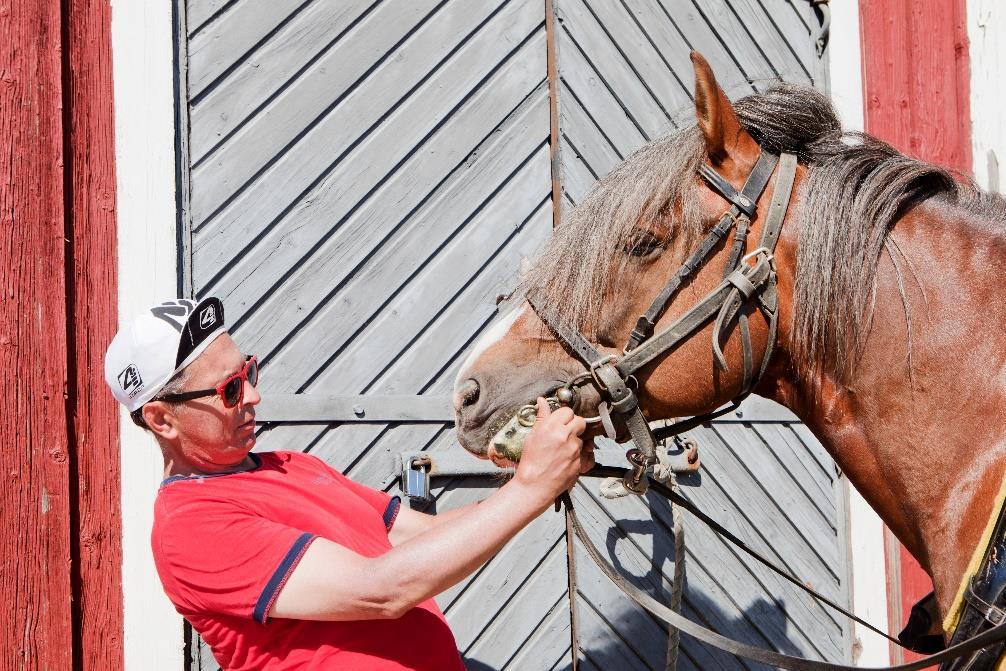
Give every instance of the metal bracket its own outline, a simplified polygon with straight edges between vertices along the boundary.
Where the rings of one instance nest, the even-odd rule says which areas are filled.
[[[420,451],[403,451],[396,457],[399,465],[390,477],[385,480],[381,487],[391,486],[395,479],[399,479],[402,493],[417,500],[430,500],[431,479],[435,477],[483,477],[511,473],[514,469],[503,469],[489,461],[476,458],[459,448],[432,452]],[[660,445],[671,447],[664,459],[674,473],[688,473],[697,471],[700,467],[697,444],[689,438],[678,438]],[[625,450],[612,441],[600,439],[604,444],[596,445],[594,455],[598,465],[621,466],[625,464]]]
[[[701,464],[698,451],[698,442],[691,438],[678,436],[674,436],[671,441],[678,451],[668,451],[666,455],[666,462],[669,464],[672,471],[679,474],[696,472],[700,470]],[[670,447],[665,442],[664,447]]]

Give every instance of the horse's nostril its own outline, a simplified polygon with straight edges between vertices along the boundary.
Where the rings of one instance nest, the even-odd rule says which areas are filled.
[[[473,379],[469,379],[460,385],[457,392],[460,399],[460,405],[462,409],[475,404],[479,398],[480,388],[478,382]]]

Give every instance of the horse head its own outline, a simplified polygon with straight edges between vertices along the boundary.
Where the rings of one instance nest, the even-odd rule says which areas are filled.
[[[454,396],[459,441],[477,456],[495,458],[489,439],[518,409],[540,395],[547,396],[584,372],[584,366],[546,326],[526,298],[559,316],[562,321],[585,335],[601,355],[621,355],[634,326],[695,246],[718,224],[731,205],[699,175],[705,164],[740,192],[764,149],[779,151],[795,148],[809,139],[838,132],[838,123],[825,98],[806,90],[803,95],[828,110],[824,118],[806,119],[815,127],[803,134],[790,132],[790,146],[761,147],[762,124],[781,126],[767,108],[788,94],[784,89],[734,109],[705,60],[694,52],[696,124],[647,144],[604,178],[561,224],[539,258],[527,270],[511,301],[509,314],[478,342],[457,376]],[[711,319],[702,329],[632,376],[642,409],[651,418],[677,417],[709,411],[739,394],[743,383],[743,346],[737,337],[723,337],[719,365],[712,346],[714,324]],[[724,280],[724,264],[735,245],[730,235],[723,235],[699,268],[689,275],[654,326],[658,330],[671,323]],[[751,351],[758,363],[767,350],[771,332],[768,321],[746,305],[742,308]],[[572,402],[579,415],[596,416],[601,398],[597,384],[580,385]],[[775,179],[774,173],[751,218],[747,240],[759,239],[765,207]],[[795,243],[779,245],[773,267],[792,268]],[[789,276],[779,270],[781,310],[785,310]],[[740,252],[747,254],[751,246],[740,240]]]

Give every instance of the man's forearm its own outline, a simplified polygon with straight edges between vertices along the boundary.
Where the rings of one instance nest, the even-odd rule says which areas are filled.
[[[522,486],[516,481],[511,481],[483,502],[445,513],[432,528],[407,540],[376,560],[379,564],[378,572],[390,578],[395,585],[395,592],[403,598],[402,608],[406,610],[447,589],[483,564],[525,525],[544,511],[552,503],[542,499],[541,494]]]

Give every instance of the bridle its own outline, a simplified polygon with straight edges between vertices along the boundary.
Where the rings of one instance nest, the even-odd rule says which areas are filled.
[[[587,368],[557,390],[555,399],[562,405],[574,405],[578,387],[593,383],[602,397],[599,417],[609,438],[617,435],[610,414],[621,416],[635,446],[626,454],[631,467],[624,470],[621,483],[628,491],[642,496],[649,488],[647,473],[660,462],[655,444],[664,437],[676,435],[736,409],[764,375],[773,352],[778,331],[778,295],[774,254],[793,188],[797,164],[796,156],[786,152],[778,156],[762,150],[740,192],[710,166],[703,164],[698,172],[710,187],[732,205],[669,281],[635,325],[621,356],[601,354],[585,336],[559,319],[546,304],[529,295],[527,302],[564,348]],[[653,429],[641,411],[633,382],[635,373],[660,357],[670,353],[715,317],[711,343],[717,368],[726,372],[727,364],[722,348],[736,319],[742,339],[743,373],[740,391],[727,407]],[[709,645],[746,659],[794,671],[865,671],[861,668],[797,658],[735,641],[694,623],[629,582],[603,557],[577,517],[568,492],[559,497],[566,508],[569,524],[598,568],[632,600],[658,618]],[[731,229],[735,229],[721,283],[670,325],[654,335],[655,326],[686,280],[705,264],[713,250]],[[873,671],[911,671],[954,660],[1006,639],[1006,622],[918,661]],[[757,248],[744,255],[750,223],[757,213],[757,203],[777,165],[779,170]],[[760,364],[756,370],[745,306],[753,303],[768,322],[768,339]],[[687,508],[688,502],[657,481],[657,492]],[[837,608],[857,621],[878,630],[845,610]]]
[[[611,415],[620,416],[636,447],[627,454],[632,468],[622,483],[634,493],[644,494],[648,487],[646,471],[658,462],[656,444],[659,439],[682,432],[736,409],[765,373],[774,348],[778,319],[777,277],[773,256],[791,195],[797,164],[796,156],[787,152],[779,156],[763,150],[740,192],[709,165],[701,165],[699,172],[709,186],[732,205],[689,257],[684,261],[635,325],[621,356],[602,355],[585,336],[559,319],[549,307],[531,295],[528,303],[558,341],[586,367],[588,374],[580,374],[557,391],[557,396],[572,399],[577,387],[585,382],[593,384],[601,394],[600,417],[606,433],[613,439],[617,434]],[[743,376],[740,392],[727,407],[653,430],[641,410],[633,386],[634,374],[663,355],[671,352],[715,317],[712,345],[716,365],[725,372],[728,368],[722,347],[736,319],[742,338]],[[721,283],[668,327],[654,334],[655,325],[685,282],[704,266],[713,250],[731,229],[735,229]],[[767,344],[760,366],[755,370],[747,312],[741,309],[752,300],[770,325]],[[758,245],[751,253],[744,254],[751,221],[757,212],[757,203],[777,165],[779,171]]]

